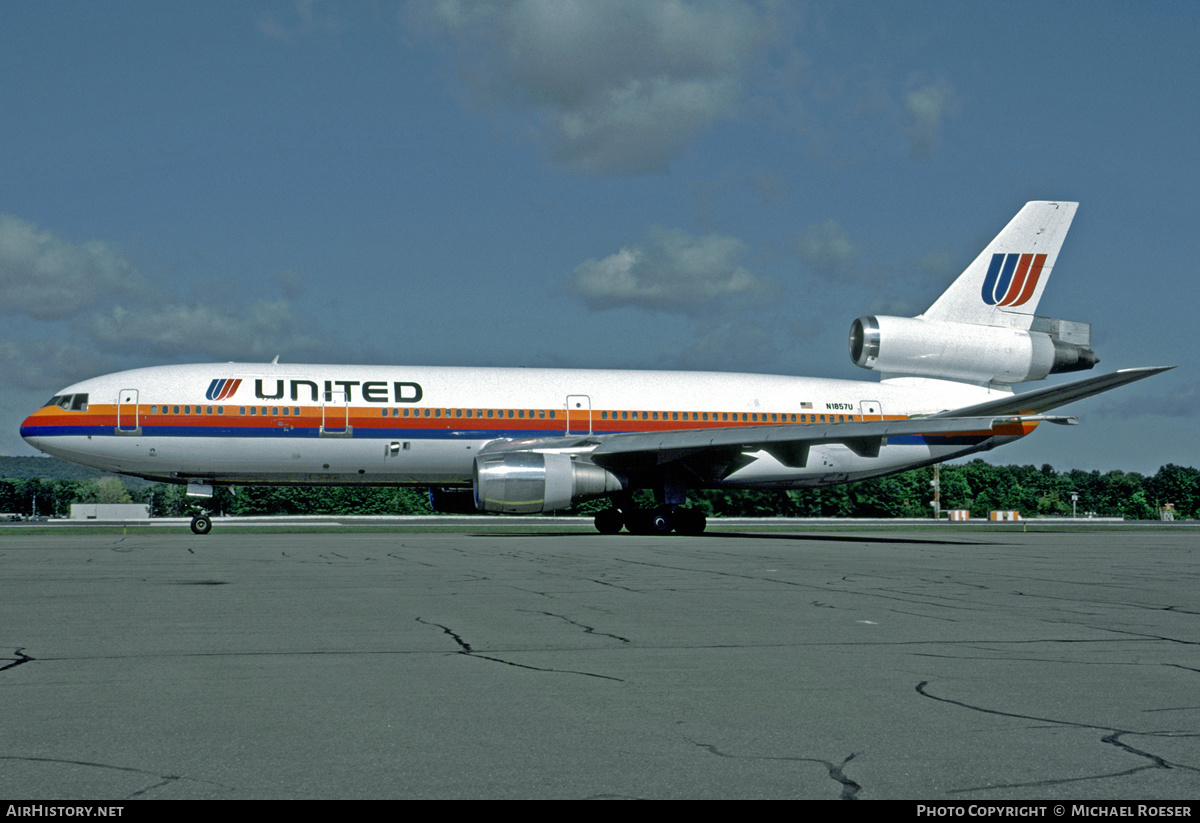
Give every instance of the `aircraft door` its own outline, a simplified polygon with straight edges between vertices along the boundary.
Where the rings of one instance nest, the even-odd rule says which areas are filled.
[[[864,421],[878,420],[882,420],[881,404],[877,401],[864,400],[860,402],[859,412]]]
[[[320,437],[352,437],[354,428],[348,423],[349,400],[348,392],[341,390],[331,390],[324,393],[322,408],[322,423],[319,433]]]
[[[578,434],[590,434],[592,430],[592,425],[590,397],[586,395],[569,395],[566,400],[567,408],[567,435]]]
[[[116,434],[140,434],[138,410],[138,391],[134,389],[122,389],[118,394]]]

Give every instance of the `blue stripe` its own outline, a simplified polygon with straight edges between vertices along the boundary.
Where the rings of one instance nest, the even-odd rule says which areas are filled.
[[[994,435],[907,435],[905,436],[889,436],[885,439],[888,445],[916,445],[933,446],[956,445],[978,445]]]
[[[985,303],[989,305],[995,305],[997,299],[995,286],[1005,255],[1001,254],[993,254],[989,268],[982,287],[982,298]]]
[[[567,436],[561,431],[506,429],[441,429],[363,428],[353,429],[352,439],[408,439],[412,440],[459,439],[463,438],[480,439],[545,437]],[[151,426],[142,424],[142,437],[247,438],[318,438],[321,430],[314,427],[292,428],[263,428],[213,426],[199,427],[175,426]],[[115,436],[113,426],[27,426],[20,429],[21,437],[88,436]],[[333,434],[342,430],[329,429]]]

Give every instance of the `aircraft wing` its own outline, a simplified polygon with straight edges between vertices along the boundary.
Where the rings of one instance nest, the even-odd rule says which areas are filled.
[[[1174,368],[1175,367],[1147,367],[1127,369],[1055,386],[1046,387],[999,399],[934,415],[929,419],[1014,414],[1039,414],[1061,406]]]
[[[620,474],[634,474],[680,468],[708,482],[718,481],[755,459],[754,453],[765,451],[789,468],[805,467],[811,446],[838,442],[862,457],[876,457],[887,437],[926,435],[937,436],[987,436],[1005,433],[999,429],[1008,426],[1010,433],[1025,433],[1010,427],[1045,421],[1065,422],[1064,418],[1050,418],[1044,415],[995,415],[987,416],[844,422],[838,423],[715,428],[647,433],[629,433],[529,440],[499,441],[489,444],[480,454],[498,451],[554,451],[585,455],[596,465]]]
[[[602,440],[590,454],[591,462],[611,471],[624,473],[659,470],[672,463],[685,464],[689,470],[706,480],[719,480],[753,460],[752,453],[765,451],[786,467],[799,468],[806,466],[811,446],[836,443],[844,445],[860,457],[877,457],[886,437],[926,435],[983,435],[1000,434],[996,427],[1043,420],[1045,416],[1013,416],[1009,415],[895,420],[794,425],[780,425],[613,435]]]
[[[811,446],[840,443],[861,457],[876,457],[886,438],[910,436],[980,436],[1027,433],[1036,422],[1075,423],[1075,418],[1043,414],[1051,409],[1156,374],[1173,367],[1133,368],[924,417],[895,420],[696,429],[647,433],[632,433],[492,442],[482,451],[554,451],[585,455],[596,465],[620,474],[662,471],[676,465],[707,481],[718,481],[754,460],[753,453],[765,451],[790,469],[805,467]]]

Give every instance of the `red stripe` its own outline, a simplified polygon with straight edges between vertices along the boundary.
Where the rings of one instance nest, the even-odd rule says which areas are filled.
[[[1024,286],[1026,277],[1032,257],[1032,254],[1022,254],[1019,259],[1017,269],[1002,300],[996,305],[1003,306],[1007,306],[1012,305]]]
[[[1033,265],[1024,288],[1016,301],[1013,305],[1019,306],[1025,304],[1031,297],[1037,286],[1047,255],[1043,254],[1034,256]]]

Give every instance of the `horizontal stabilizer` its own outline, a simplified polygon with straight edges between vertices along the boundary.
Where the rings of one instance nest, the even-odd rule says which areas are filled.
[[[936,415],[929,419],[953,418],[1013,414],[1039,414],[1059,407],[1174,368],[1175,367],[1145,367],[1121,370],[1108,374],[1088,378],[1070,383],[1047,387],[963,408],[952,410]]]

